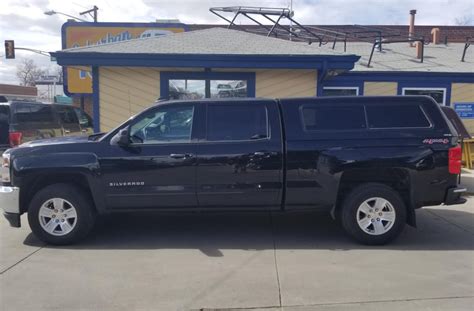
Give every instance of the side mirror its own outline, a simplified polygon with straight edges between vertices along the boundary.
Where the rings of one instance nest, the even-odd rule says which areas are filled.
[[[123,128],[125,129],[121,129],[117,134],[113,136],[110,142],[111,145],[117,145],[122,147],[126,147],[130,145],[129,133],[129,129],[127,128]]]

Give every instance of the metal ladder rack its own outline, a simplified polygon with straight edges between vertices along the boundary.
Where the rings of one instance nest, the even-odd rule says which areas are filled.
[[[346,49],[347,36],[345,33],[326,29],[314,26],[305,26],[296,21],[293,17],[293,12],[287,8],[271,8],[243,6],[234,6],[232,7],[213,7],[209,9],[211,13],[216,15],[229,23],[228,28],[235,27],[250,32],[261,33],[266,33],[267,37],[271,36],[287,39],[294,41],[306,42],[310,44],[317,41],[320,47],[332,41],[332,48],[334,49],[337,42],[344,42],[344,52]],[[243,16],[258,25],[261,29],[245,29],[235,23],[238,16]],[[272,24],[266,25],[256,19],[260,17],[267,20]],[[290,21],[291,25],[284,25],[280,23],[284,19]],[[232,13],[234,17],[228,18],[223,15],[226,13]]]

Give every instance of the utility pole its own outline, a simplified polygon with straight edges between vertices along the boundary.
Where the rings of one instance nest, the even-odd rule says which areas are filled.
[[[292,19],[290,19],[290,33],[289,38],[291,42],[292,40],[292,34],[293,30],[292,25],[293,27]],[[293,0],[290,0],[290,17],[293,17]]]
[[[95,4],[92,9],[82,12],[79,13],[81,16],[87,14],[88,14],[92,17],[93,17],[95,23],[99,22],[98,21],[97,18],[97,12],[99,9]]]

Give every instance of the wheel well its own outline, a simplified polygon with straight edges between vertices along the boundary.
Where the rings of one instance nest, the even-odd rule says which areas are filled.
[[[21,212],[26,212],[29,204],[33,196],[40,190],[50,185],[59,183],[68,184],[78,187],[90,196],[92,200],[92,195],[87,178],[84,175],[76,173],[77,174],[68,174],[64,173],[62,174],[42,174],[25,181],[24,186],[22,186],[20,193],[20,202]]]
[[[411,225],[415,226],[414,211],[411,201],[410,184],[410,177],[407,170],[400,168],[385,168],[381,169],[356,169],[347,171],[342,174],[340,181],[336,205],[335,208],[335,214],[338,216],[341,206],[348,193],[353,189],[363,183],[379,183],[384,184],[392,188],[398,192],[402,198],[407,208],[407,222]]]

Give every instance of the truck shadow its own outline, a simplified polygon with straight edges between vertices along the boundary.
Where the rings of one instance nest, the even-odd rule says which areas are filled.
[[[259,212],[219,213],[172,214],[138,213],[116,214],[100,218],[93,231],[86,240],[76,245],[59,247],[45,246],[49,248],[78,249],[198,249],[204,254],[214,257],[224,256],[221,250],[231,249],[252,250],[282,249],[297,250],[321,249],[339,251],[359,249],[421,250],[474,250],[474,215],[467,212],[437,208],[419,210],[417,214],[418,228],[406,227],[400,237],[389,245],[381,246],[366,246],[358,244],[345,235],[339,224],[331,219],[328,214],[312,212],[278,213]],[[32,246],[44,245],[30,233],[23,243]]]

